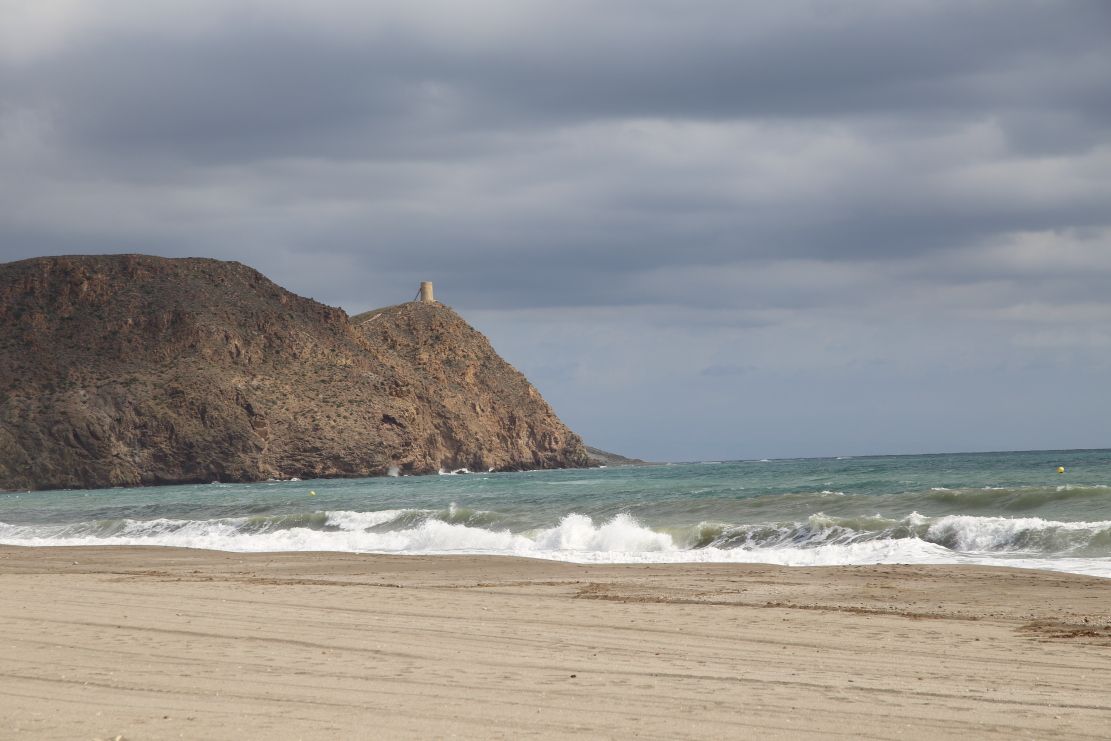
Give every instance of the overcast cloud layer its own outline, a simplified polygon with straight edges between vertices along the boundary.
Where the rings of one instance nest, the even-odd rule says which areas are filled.
[[[385,2],[0,0],[0,261],[50,254],[117,252],[209,256],[246,262],[292,290],[355,312],[408,299],[425,278],[534,381],[564,419],[593,444],[655,459],[701,459],[1030,448],[1111,446],[1111,5],[1105,2],[947,1],[805,2]]]

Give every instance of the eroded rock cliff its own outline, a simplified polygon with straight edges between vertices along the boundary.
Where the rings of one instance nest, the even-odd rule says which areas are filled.
[[[407,303],[349,318],[343,311],[290,293],[244,265],[207,259],[116,255],[37,258],[0,266],[0,488],[55,488],[368,475],[434,472],[441,469],[500,470],[582,466],[590,464],[582,440],[562,423],[532,385],[494,352],[488,341],[446,305]]]

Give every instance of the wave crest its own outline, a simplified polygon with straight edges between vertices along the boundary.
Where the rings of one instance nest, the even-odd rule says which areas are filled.
[[[703,522],[687,527],[652,529],[625,512],[599,522],[584,514],[565,514],[556,525],[514,532],[497,513],[452,506],[444,510],[333,511],[196,520],[154,519],[150,520],[106,519],[66,525],[0,525],[0,543],[30,546],[67,545],[159,545],[229,551],[330,551],[429,554],[470,554],[513,555],[581,562],[755,562],[800,565],[878,563],[1004,563],[1111,575],[1111,522],[1062,522],[1033,517],[1016,518],[958,515],[930,518],[914,512],[898,520],[881,516],[833,517],[818,512],[801,521],[743,524]]]

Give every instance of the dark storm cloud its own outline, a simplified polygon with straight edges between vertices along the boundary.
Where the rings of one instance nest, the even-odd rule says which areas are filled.
[[[53,111],[61,131],[75,143],[131,153],[150,151],[172,156],[233,161],[252,156],[449,156],[448,138],[463,152],[473,144],[465,135],[476,130],[502,132],[608,118],[793,118],[892,114],[911,120],[918,116],[1022,115],[1026,111],[1066,112],[1080,142],[1085,130],[1108,125],[1106,43],[1111,15],[1105,3],[859,3],[836,10],[817,4],[702,3],[695,6],[635,3],[536,5],[535,24],[520,18],[503,33],[472,40],[464,29],[457,36],[429,33],[432,6],[365,32],[339,35],[276,12],[271,15],[234,14],[207,33],[177,36],[165,28],[111,30],[80,36],[59,52],[5,71],[6,103],[46,105]]]
[[[469,78],[460,79],[504,106],[509,101],[544,115],[687,116],[719,117],[855,115],[885,111],[901,113],[988,110],[1001,106],[1018,109],[1032,105],[1077,106],[1098,91],[1102,81],[1090,55],[1104,48],[1111,16],[1105,4],[1072,4],[1067,12],[1052,4],[924,4],[890,3],[849,5],[849,11],[785,3],[778,12],[753,11],[760,6],[726,3],[707,11],[705,4],[696,6],[694,23],[667,13],[645,20],[641,6],[625,6],[625,14],[599,18],[588,13],[578,20],[591,28],[575,28],[569,23],[529,41],[528,65],[512,57],[522,49],[495,50],[460,65]],[[1059,72],[1046,74],[1047,62]]]

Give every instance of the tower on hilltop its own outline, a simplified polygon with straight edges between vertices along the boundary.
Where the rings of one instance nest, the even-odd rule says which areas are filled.
[[[435,303],[433,291],[433,283],[430,281],[424,281],[420,282],[419,299],[420,303]]]

